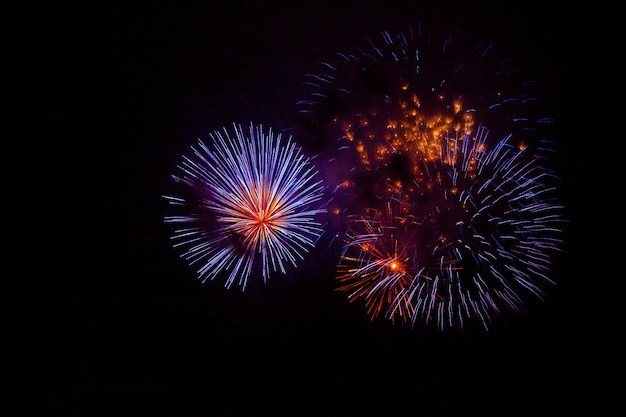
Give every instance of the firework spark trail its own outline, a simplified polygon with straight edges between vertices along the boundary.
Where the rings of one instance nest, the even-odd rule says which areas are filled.
[[[340,283],[339,290],[348,292],[348,298],[353,301],[363,298],[369,315],[372,319],[382,314],[393,321],[397,318],[405,321],[413,315],[412,306],[404,297],[404,288],[413,281],[413,273],[419,273],[411,264],[415,259],[414,247],[409,243],[413,241],[413,219],[409,216],[404,216],[402,212],[406,205],[398,200],[388,202],[385,211],[371,210],[370,214],[358,216],[351,220],[346,244],[343,249],[337,277]]]
[[[247,136],[240,125],[233,124],[233,135],[227,128],[211,133],[212,147],[200,140],[197,147],[191,147],[191,156],[185,156],[179,168],[180,174],[172,176],[175,182],[181,184],[190,197],[163,196],[173,205],[183,209],[185,214],[165,217],[166,223],[189,225],[176,229],[172,237],[175,247],[186,247],[183,257],[193,265],[198,265],[197,273],[202,282],[214,279],[224,272],[229,271],[224,285],[229,288],[235,282],[244,290],[259,261],[263,283],[269,279],[271,272],[287,273],[287,264],[295,266],[314,245],[323,231],[321,224],[315,220],[317,215],[325,212],[324,208],[318,208],[314,205],[322,198],[323,186],[316,178],[317,172],[290,137],[284,142],[281,134],[275,135],[270,128],[265,134],[262,126],[251,125]]]
[[[549,167],[547,156],[554,152],[549,138],[554,120],[544,116],[537,95],[537,81],[527,80],[511,60],[498,58],[490,44],[467,49],[454,34],[444,39],[438,48],[432,37],[411,32],[395,36],[383,31],[381,45],[369,40],[369,48],[359,48],[355,53],[339,53],[335,62],[323,64],[320,74],[306,74],[310,97],[299,102],[306,126],[326,147],[329,168],[325,174],[332,194],[328,200],[331,214],[344,216],[333,224],[347,223],[338,270],[338,290],[347,292],[350,301],[363,300],[371,319],[380,315],[393,321],[434,323],[439,329],[458,326],[463,329],[471,319],[489,331],[494,317],[505,318],[505,312],[525,313],[527,296],[544,299],[543,285],[556,283],[549,277],[553,255],[561,250],[562,208],[555,196],[559,179]],[[403,261],[393,265],[400,253]],[[403,265],[399,271],[389,266]]]

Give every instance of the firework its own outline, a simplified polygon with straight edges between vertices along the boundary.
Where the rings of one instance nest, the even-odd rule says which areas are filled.
[[[528,297],[543,299],[543,286],[556,284],[549,276],[552,255],[560,250],[561,242],[559,238],[563,221],[560,213],[563,207],[557,202],[554,193],[558,179],[552,171],[545,167],[543,159],[511,145],[506,137],[489,150],[485,143],[487,131],[478,138],[461,137],[444,141],[438,158],[421,160],[419,170],[428,174],[416,181],[410,204],[403,199],[389,199],[386,211],[373,210],[374,215],[361,216],[351,221],[338,271],[339,290],[348,292],[350,299],[363,298],[372,318],[382,314],[393,321],[397,318],[410,324],[434,322],[439,329],[457,326],[463,328],[467,319],[476,319],[486,331],[492,326],[492,317],[504,318],[507,311],[521,313]]]
[[[524,313],[528,297],[544,299],[544,286],[556,284],[549,276],[554,254],[561,250],[562,208],[556,198],[557,177],[548,164],[553,151],[554,119],[544,116],[537,84],[510,60],[497,55],[490,44],[470,46],[455,31],[440,40],[411,30],[403,34],[382,33],[380,39],[350,53],[339,53],[335,60],[324,63],[319,73],[307,75],[310,97],[299,102],[304,127],[326,153],[328,168],[323,172],[330,189],[329,212],[339,217],[333,224],[346,224],[338,271],[338,290],[345,291],[351,301],[363,300],[371,319],[382,315],[391,320],[411,323],[435,323],[438,328],[465,327],[467,320],[475,320],[485,329],[490,329],[494,317],[505,318],[505,312]]]
[[[285,274],[289,265],[295,266],[313,246],[323,231],[316,218],[324,209],[315,206],[322,196],[323,186],[316,178],[317,172],[290,136],[286,141],[279,132],[276,136],[270,129],[264,133],[263,127],[251,124],[247,136],[241,126],[234,124],[231,132],[226,127],[209,135],[212,141],[210,145],[200,140],[178,167],[178,173],[172,177],[183,189],[178,196],[165,196],[169,203],[184,213],[166,217],[164,221],[178,225],[172,237],[175,248],[184,248],[183,257],[197,268],[197,272],[202,282],[226,275],[225,286],[230,287],[234,283],[245,289],[249,280],[259,269],[264,284],[272,273],[279,271]]]
[[[416,171],[422,159],[438,159],[443,142],[450,134],[476,136],[481,126],[489,128],[492,137],[500,139],[510,135],[521,146],[539,150],[553,131],[553,118],[544,117],[539,95],[539,83],[531,79],[509,58],[498,55],[490,44],[471,45],[455,30],[440,38],[410,28],[407,32],[394,35],[384,31],[377,41],[369,40],[366,46],[347,53],[338,53],[334,59],[322,64],[319,72],[306,75],[308,98],[298,102],[303,129],[328,154],[328,163],[324,173],[326,181],[335,192],[333,196],[334,211],[348,215],[361,207],[364,198],[371,205],[382,195],[414,192],[413,178],[424,174]]]
[[[413,308],[405,290],[410,287],[419,271],[415,263],[418,257],[417,248],[416,222],[407,205],[399,200],[393,199],[388,201],[384,210],[369,209],[363,214],[350,219],[345,245],[342,251],[337,278],[340,284],[338,290],[347,292],[350,301],[364,300],[369,315],[372,319],[382,315],[392,320],[409,321],[413,314]]]

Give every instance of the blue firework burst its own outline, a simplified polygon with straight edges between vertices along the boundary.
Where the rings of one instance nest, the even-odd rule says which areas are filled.
[[[507,137],[490,148],[485,144],[487,132],[476,138],[465,136],[444,141],[438,158],[424,159],[418,163],[420,172],[427,174],[414,180],[415,191],[407,198],[385,200],[397,202],[385,211],[361,217],[350,222],[338,275],[341,284],[338,289],[363,298],[372,317],[380,314],[391,319],[399,318],[414,325],[419,322],[434,323],[440,329],[457,326],[463,329],[468,319],[477,320],[486,331],[491,327],[493,317],[504,318],[506,312],[522,313],[530,297],[543,300],[545,286],[556,284],[549,276],[553,257],[562,248],[563,207],[556,198],[556,185],[560,179],[545,164],[544,158],[512,145]],[[394,282],[393,292],[383,283]]]
[[[260,276],[265,283],[273,272],[286,273],[289,265],[296,266],[313,246],[324,230],[315,218],[326,210],[315,205],[322,197],[323,187],[315,169],[291,137],[285,140],[281,135],[251,124],[248,133],[234,123],[232,130],[225,128],[210,134],[211,144],[200,141],[183,160],[173,178],[182,188],[180,195],[164,197],[183,213],[166,217],[164,221],[178,225],[172,237],[174,248],[184,248],[183,257],[195,266],[202,282],[225,276],[225,286],[230,287],[234,282],[245,290],[249,279]]]

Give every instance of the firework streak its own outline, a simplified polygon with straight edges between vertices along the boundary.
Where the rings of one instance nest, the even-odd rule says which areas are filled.
[[[250,278],[260,275],[264,284],[273,272],[287,273],[287,265],[295,266],[315,244],[322,231],[321,225],[315,221],[315,217],[326,210],[313,206],[322,198],[323,188],[320,180],[316,180],[317,172],[291,138],[284,140],[281,135],[251,124],[247,136],[240,126],[234,125],[232,132],[225,128],[210,135],[212,142],[211,147],[200,140],[191,150],[191,155],[185,157],[173,178],[183,189],[180,196],[164,196],[171,205],[181,208],[184,214],[166,217],[165,222],[182,225],[173,235],[174,246],[187,248],[182,256],[197,268],[199,278],[204,282],[227,274],[224,285],[229,288],[234,283],[245,289]]]
[[[463,329],[470,318],[486,329],[492,328],[492,317],[504,318],[504,312],[525,313],[526,295],[543,300],[545,284],[555,285],[549,274],[553,255],[561,250],[562,208],[554,195],[559,180],[549,167],[553,119],[540,116],[543,111],[538,103],[536,83],[526,81],[511,61],[495,58],[489,46],[465,49],[450,35],[436,47],[432,38],[411,32],[394,36],[384,31],[378,45],[374,41],[352,53],[338,54],[334,62],[323,63],[321,72],[307,75],[307,84],[311,89],[309,98],[299,102],[305,126],[328,154],[324,176],[329,188],[328,212],[339,217],[333,224],[344,225],[342,248],[337,276],[338,290],[346,293],[351,301],[362,300],[371,318],[380,316],[405,323],[433,323],[440,329],[457,326]]]

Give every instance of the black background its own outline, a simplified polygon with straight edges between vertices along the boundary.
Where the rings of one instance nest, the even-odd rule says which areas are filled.
[[[324,1],[295,3],[281,0],[183,6],[176,3],[69,7],[55,4],[6,14],[5,63],[8,98],[5,189],[8,259],[3,286],[3,398],[10,415],[42,410],[43,415],[111,415],[127,412],[165,416],[274,414],[327,416],[371,414],[390,415],[532,415],[540,412],[581,410],[589,405],[589,371],[593,308],[579,261],[586,258],[582,245],[591,226],[584,214],[594,195],[584,171],[577,168],[585,135],[580,100],[589,90],[583,58],[595,18],[558,5],[548,8],[534,2],[452,3]],[[556,287],[548,291],[546,301],[490,332],[440,332],[430,329],[409,329],[383,320],[370,322],[360,307],[348,303],[332,289],[333,266],[312,260],[296,276],[242,292],[213,283],[201,284],[193,272],[171,247],[163,217],[168,210],[162,198],[181,154],[197,139],[232,123],[257,123],[286,129],[305,74],[333,53],[349,49],[382,30],[401,31],[421,21],[446,27],[456,25],[475,37],[489,39],[535,69],[549,88],[545,99],[553,106],[561,131],[557,163],[563,179],[562,194],[569,223],[565,229],[566,253],[555,264]]]

